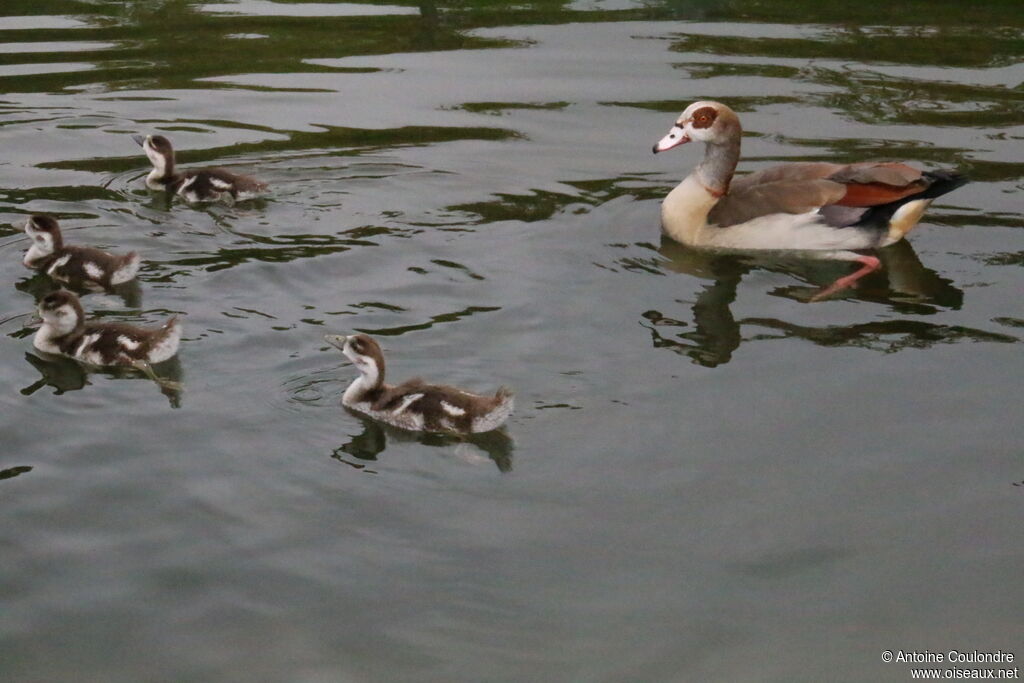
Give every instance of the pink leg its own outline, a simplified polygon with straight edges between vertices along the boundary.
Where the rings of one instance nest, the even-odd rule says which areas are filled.
[[[864,276],[880,268],[881,264],[878,258],[873,256],[858,256],[854,260],[859,263],[863,264],[861,268],[852,274],[840,278],[830,285],[811,297],[810,301],[818,301],[846,288],[854,286],[857,281]]]

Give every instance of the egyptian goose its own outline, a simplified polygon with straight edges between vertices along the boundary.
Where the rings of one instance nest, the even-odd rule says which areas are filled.
[[[179,389],[178,383],[157,377],[149,365],[169,360],[177,353],[182,333],[180,322],[176,316],[157,328],[146,328],[120,323],[87,322],[79,299],[73,292],[58,290],[47,295],[39,302],[38,311],[43,323],[33,338],[33,346],[41,352],[68,356],[87,365],[106,367],[132,367],[141,371],[162,386]]]
[[[267,184],[249,176],[233,173],[221,168],[206,168],[176,172],[174,151],[170,142],[166,137],[159,135],[142,136],[133,134],[132,139],[142,147],[153,166],[153,170],[146,176],[146,186],[153,190],[161,190],[181,196],[189,203],[223,200],[231,202],[254,198],[267,190]]]
[[[414,378],[397,385],[389,385],[384,383],[385,365],[383,353],[378,343],[372,338],[363,334],[350,335],[326,335],[324,340],[342,351],[347,358],[354,363],[360,374],[347,388],[342,398],[343,405],[357,412],[395,427],[411,431],[442,432],[461,434],[488,432],[501,426],[514,411],[513,392],[501,386],[493,396],[480,396],[455,387],[425,383],[421,378]]]
[[[740,153],[742,131],[738,117],[727,105],[712,101],[698,101],[687,107],[666,136],[653,146],[654,154],[694,140],[706,143],[705,156],[697,168],[667,195],[662,205],[662,226],[667,236],[690,247],[738,250],[780,250],[818,252],[821,256],[859,262],[863,267],[816,294],[816,300],[854,284],[857,280],[881,266],[877,257],[849,252],[883,247],[901,240],[917,223],[932,200],[968,182],[964,176],[949,171],[922,171],[899,162],[868,162],[849,164],[806,162],[780,164],[737,178],[733,177]]]
[[[65,245],[58,221],[50,215],[37,214],[29,217],[23,229],[33,242],[22,261],[25,266],[45,273],[56,281],[74,285],[81,285],[91,289],[108,289],[112,286],[128,282],[135,278],[140,266],[140,259],[137,253],[114,254],[89,247]]]

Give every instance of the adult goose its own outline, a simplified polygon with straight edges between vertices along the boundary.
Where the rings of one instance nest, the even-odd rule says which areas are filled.
[[[862,267],[816,294],[816,300],[853,285],[857,280],[880,267],[878,257],[852,252],[887,246],[901,240],[917,223],[932,200],[968,182],[963,175],[946,171],[922,171],[900,162],[866,162],[850,164],[803,162],[777,165],[737,178],[733,177],[740,154],[742,131],[738,117],[727,105],[713,101],[698,101],[687,107],[666,136],[653,146],[654,154],[694,140],[706,143],[704,160],[663,200],[662,225],[667,236],[690,247],[737,250],[779,250],[817,252],[817,256],[859,262]]]

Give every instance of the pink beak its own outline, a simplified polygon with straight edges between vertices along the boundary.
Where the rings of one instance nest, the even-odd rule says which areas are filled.
[[[687,135],[682,127],[674,125],[670,132],[654,145],[653,149],[653,153],[657,153],[669,150],[677,146],[691,141],[691,138]]]

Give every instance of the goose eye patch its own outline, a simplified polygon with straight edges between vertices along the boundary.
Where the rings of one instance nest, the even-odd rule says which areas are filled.
[[[712,107],[703,107],[694,112],[692,117],[693,121],[693,127],[700,129],[711,127],[717,117],[717,111]]]

